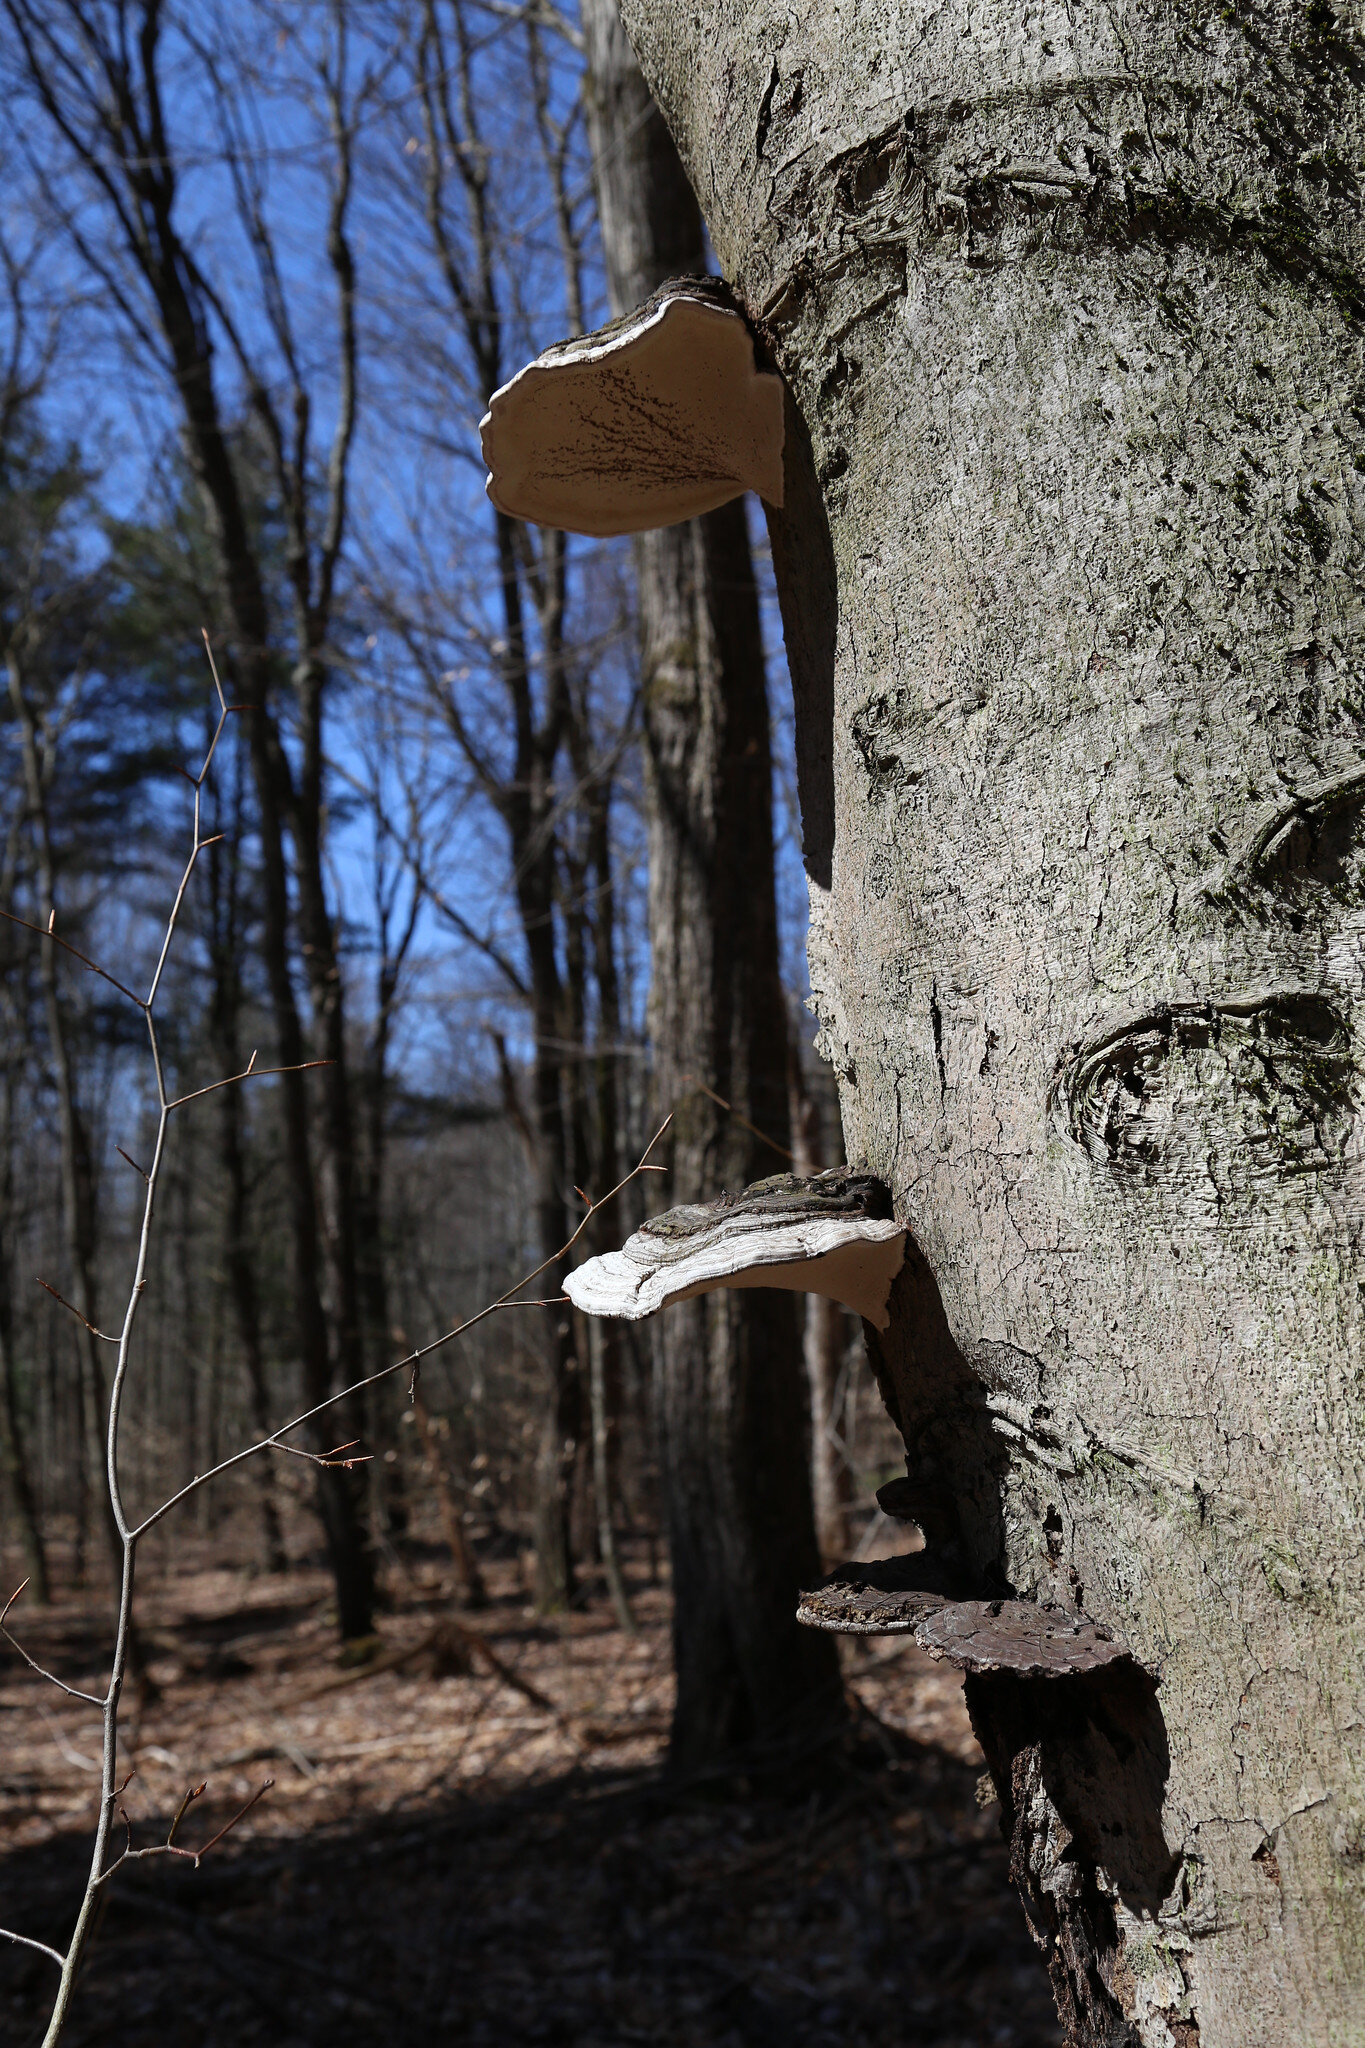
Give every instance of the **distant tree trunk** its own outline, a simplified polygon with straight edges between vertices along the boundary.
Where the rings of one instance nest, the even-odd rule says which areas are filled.
[[[380,1369],[394,1341],[390,1310],[387,1202],[392,1035],[404,965],[417,927],[423,901],[422,888],[401,862],[389,860],[390,847],[381,809],[380,836],[375,850],[373,873],[373,915],[377,946],[372,1025],[358,1073],[361,1141],[357,1171],[357,1259],[367,1372]],[[393,1540],[407,1535],[409,1508],[400,1430],[394,1405],[382,1386],[370,1403],[370,1430],[377,1456],[372,1467],[372,1507],[385,1534]],[[409,890],[406,912],[395,930],[398,899],[405,882]]]
[[[806,1295],[803,1349],[810,1403],[812,1489],[817,1535],[823,1559],[831,1565],[843,1559],[847,1545],[847,1511],[852,1495],[850,1467],[834,1439],[835,1414],[846,1346],[847,1311],[827,1296]],[[792,1034],[789,1057],[793,1166],[796,1173],[807,1177],[842,1161],[842,1144],[837,1147],[838,1158],[828,1157],[820,1103],[806,1077],[797,1040]]]
[[[639,537],[636,554],[643,655],[652,991],[651,1026],[658,1103],[676,1110],[671,1146],[673,1201],[700,1201],[782,1168],[788,1133],[785,1008],[777,952],[770,745],[761,624],[742,502],[697,521]],[[837,1721],[843,1699],[833,1643],[795,1625],[795,1593],[819,1573],[802,1424],[800,1346],[791,1296],[726,1290],[675,1307],[660,1321],[656,1354],[659,1422],[672,1551],[677,1695],[670,1760],[679,1772],[731,1766],[802,1744]],[[614,310],[626,311],[667,276],[706,268],[702,222],[675,150],[629,51],[613,0],[584,0],[590,104],[603,243]],[[739,1117],[775,1141],[767,1146]]]
[[[157,330],[182,423],[184,448],[200,494],[248,735],[261,848],[263,954],[275,1022],[293,1244],[293,1291],[304,1394],[309,1407],[323,1402],[358,1360],[353,1159],[342,974],[336,928],[325,901],[322,717],[337,571],[346,525],[346,484],[357,406],[355,274],[345,228],[351,192],[350,124],[341,101],[343,62],[327,77],[329,176],[323,239],[338,310],[338,373],[322,515],[313,507],[318,475],[311,395],[289,336],[290,317],[265,216],[239,189],[244,224],[266,279],[261,327],[283,341],[284,389],[263,370],[181,233],[177,167],[162,90],[164,16],[157,0],[143,0],[106,35],[70,0],[50,9],[4,0],[25,72],[57,146],[69,150],[95,204],[107,205],[104,228],[142,284],[136,319]],[[215,382],[215,335],[226,326],[268,455],[285,541],[297,724],[298,772],[284,744],[275,707],[284,664],[265,560]],[[373,1561],[363,1535],[364,1474],[319,1466],[314,1479],[337,1589],[338,1627],[343,1637],[365,1636],[373,1627]],[[319,1082],[321,1115],[310,1095],[291,935],[296,914],[320,1054],[330,1062]],[[324,1450],[346,1418],[335,1408],[310,1427],[310,1444]],[[329,1319],[323,1263],[330,1250],[332,1314]],[[62,56],[67,33],[83,53],[76,63]],[[319,1203],[319,1161],[330,1204]]]
[[[413,1383],[412,1408],[423,1446],[423,1459],[437,1495],[438,1509],[450,1556],[457,1594],[463,1603],[470,1608],[482,1608],[487,1605],[487,1589],[476,1557],[468,1541],[442,1442],[442,1429],[429,1412],[419,1377]]]
[[[1363,408],[1365,56],[1358,11],[1330,0],[1041,6],[813,0],[790,6],[622,0],[632,34],[705,206],[718,257],[789,383],[785,506],[770,518],[795,694],[811,903],[810,972],[851,1156],[882,1176],[911,1235],[877,1354],[917,1483],[951,1494],[976,1587],[1092,1614],[1142,1661],[1100,1681],[979,1674],[967,1692],[1011,1835],[1011,1865],[1047,1959],[1070,2042],[1109,2048],[1341,2048],[1365,2040],[1365,1807],[1360,1748],[1365,1575],[1365,1164],[1365,923],[1365,412]]]
[[[76,1311],[83,1483],[106,1538],[111,1568],[117,1581],[121,1571],[122,1547],[105,1481],[105,1436],[107,1385],[101,1356],[95,1279],[96,1209],[88,1129],[78,1098],[66,1009],[62,995],[57,946],[40,940],[39,965],[53,1081],[57,1099],[62,1231],[72,1305]],[[12,645],[7,654],[10,702],[19,728],[27,803],[33,836],[44,925],[56,919],[56,870],[51,831],[49,782],[42,758],[37,717],[17,650]]]
[[[4,1071],[4,1098],[0,1106],[0,1457],[33,1599],[44,1605],[50,1601],[51,1589],[46,1551],[32,1481],[30,1454],[21,1419],[14,1324],[12,1251],[9,1220],[14,1214],[13,1118],[14,1072],[7,1058]]]
[[[242,990],[242,838],[246,825],[241,748],[232,748],[233,793],[223,838],[208,848],[209,938],[209,1039],[221,1074],[241,1073],[244,1060],[240,1029]],[[219,1155],[224,1184],[223,1243],[224,1269],[246,1376],[251,1427],[259,1438],[271,1431],[270,1404],[250,1222],[241,1089],[230,1087],[217,1091]],[[287,1564],[271,1459],[264,1454],[253,1461],[266,1569],[283,1572]]]
[[[575,695],[568,730],[570,759],[579,789],[583,828],[578,912],[585,930],[581,951],[590,951],[597,994],[597,1047],[591,1070],[591,1087],[583,1090],[584,1148],[590,1163],[593,1195],[599,1201],[621,1178],[620,1090],[618,1084],[622,1024],[616,950],[615,879],[611,830],[613,770],[593,754],[586,690]],[[609,1594],[620,1628],[630,1636],[638,1632],[617,1543],[613,1513],[613,1407],[619,1412],[621,1385],[618,1324],[576,1317],[577,1348],[587,1362],[592,1469],[598,1547]],[[590,1226],[590,1249],[596,1254],[620,1243],[620,1199],[599,1206]],[[578,1000],[578,1040],[586,1040],[585,1000]],[[587,959],[580,963],[580,987],[587,995]],[[580,1070],[587,1074],[585,1041]]]
[[[565,1266],[556,1256],[568,1233],[573,1136],[565,1102],[565,999],[556,921],[560,799],[554,779],[570,709],[563,646],[567,556],[563,534],[534,532],[497,511],[492,522],[500,633],[492,656],[505,694],[511,757],[504,774],[467,726],[458,693],[438,671],[431,685],[452,733],[504,825],[528,972],[507,974],[529,1014],[533,1044],[531,1100],[526,1116],[539,1256],[551,1262],[541,1281],[547,1295],[559,1290]],[[481,131],[482,91],[475,58],[480,42],[464,0],[420,0],[413,46],[414,96],[425,140],[422,162],[425,221],[437,266],[468,348],[475,389],[486,403],[505,376],[503,295],[506,255],[488,190],[493,152]],[[585,1445],[583,1373],[568,1315],[547,1311],[539,1325],[543,1401],[535,1470],[534,1527],[537,1605],[546,1613],[566,1608],[575,1590],[568,1514],[575,1470]],[[532,67],[532,95],[557,199],[571,317],[576,319],[578,253],[572,233],[565,237],[567,156],[545,129],[548,115],[543,75]],[[533,605],[537,630],[534,648],[527,630]]]

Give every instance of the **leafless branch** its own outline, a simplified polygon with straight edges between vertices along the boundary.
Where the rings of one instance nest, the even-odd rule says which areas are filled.
[[[45,927],[0,907],[0,917],[19,927],[51,940],[82,963],[86,968],[107,982],[141,1010],[146,1010],[145,1002],[114,975],[56,932],[51,919]]]
[[[372,1454],[366,1454],[354,1457],[345,1457],[340,1454],[352,1450],[361,1439],[354,1439],[325,1453],[315,1453],[282,1442],[273,1447],[325,1469],[337,1469],[352,1470],[364,1463],[372,1462]]]
[[[329,1059],[315,1059],[284,1066],[261,1069],[255,1067],[256,1055],[254,1051],[247,1067],[238,1074],[225,1077],[168,1102],[166,1106],[168,1111],[173,1111],[220,1089],[236,1085],[246,1080],[305,1071],[310,1069],[330,1066],[335,1063]]]
[[[672,1122],[671,1112],[649,1142],[639,1161],[616,1186],[589,1207],[566,1242],[495,1300],[463,1322],[393,1362],[339,1390],[283,1425],[280,1429],[237,1452],[192,1479],[128,1533],[134,1543],[204,1485],[269,1448],[285,1448],[282,1439],[340,1403],[404,1370],[416,1370],[424,1360],[499,1311],[550,1305],[543,1301],[518,1298],[522,1290],[566,1255],[578,1241],[596,1213],[611,1202],[642,1173],[665,1170],[649,1163],[649,1154],[657,1146]]]
[[[102,1885],[128,1862],[168,1855],[189,1860],[197,1870],[203,1858],[226,1838],[275,1784],[274,1778],[267,1778],[235,1814],[211,1838],[196,1849],[183,1848],[175,1840],[176,1833],[189,1808],[208,1790],[208,1780],[187,1789],[170,1824],[165,1841],[139,1849],[132,1848],[132,1824],[123,1806],[119,1803],[117,1810],[126,1830],[127,1846],[100,1874],[95,1883]],[[120,1795],[131,1780],[131,1771],[119,1790]]]
[[[66,1957],[61,1953],[47,1944],[6,1928],[0,1927],[0,1938],[47,1956],[60,1968],[65,1967]]]
[[[9,1612],[29,1583],[26,1577],[10,1596],[0,1614],[0,1634],[32,1670],[67,1695],[100,1709],[105,1704],[102,1699],[71,1686],[40,1665],[36,1661],[11,1633],[7,1625]]]
[[[69,1301],[54,1287],[40,1276],[35,1276],[38,1284],[74,1316],[95,1337],[106,1343],[118,1343],[117,1338],[99,1330]]]

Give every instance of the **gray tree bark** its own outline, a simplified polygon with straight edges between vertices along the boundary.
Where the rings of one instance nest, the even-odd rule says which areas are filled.
[[[972,1680],[971,1703],[1013,1834],[1015,1866],[1074,2041],[1257,2048],[1365,2039],[1365,1789],[1362,1785],[1362,1000],[1365,996],[1365,678],[1362,674],[1362,39],[1331,0],[1008,7],[999,0],[717,0],[692,7],[626,0],[625,18],[705,210],[716,250],[790,384],[787,509],[772,521],[795,685],[812,913],[811,970],[852,1158],[885,1175],[914,1239],[878,1364],[916,1475],[949,1483],[977,1581],[1085,1610],[1119,1629],[1159,1682]]]
[[[786,1018],[777,949],[769,725],[760,614],[742,501],[698,520],[640,536],[635,547],[643,658],[654,1084],[660,1110],[673,1109],[671,1200],[699,1202],[781,1168],[788,1134]],[[819,1570],[802,1425],[800,1340],[791,1296],[717,1292],[670,1309],[656,1332],[657,1407],[672,1559],[677,1696],[669,1758],[678,1773],[768,1765],[785,1768],[841,1719],[842,1693],[835,1647],[795,1626],[794,1591]],[[614,309],[627,310],[669,276],[707,268],[701,217],[675,149],[624,38],[615,0],[583,0],[589,104],[604,252]]]

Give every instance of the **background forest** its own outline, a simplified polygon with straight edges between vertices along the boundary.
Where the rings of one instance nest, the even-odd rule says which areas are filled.
[[[2,714],[5,905],[145,978],[188,838],[188,773],[216,714],[201,631],[220,649],[230,696],[268,701],[268,819],[241,719],[228,730],[208,786],[215,833],[172,966],[175,1091],[301,1056],[333,1062],[304,1083],[268,1079],[185,1122],[167,1172],[133,1438],[134,1486],[151,1494],[214,1461],[251,1426],[280,1419],[327,1373],[344,1384],[430,1337],[510,1283],[533,1260],[540,1152],[567,1219],[582,1213],[575,1190],[601,1193],[649,1136],[648,958],[639,816],[639,662],[629,552],[511,525],[483,498],[477,422],[490,392],[542,344],[605,313],[588,149],[577,94],[580,34],[536,9],[194,10],[166,22],[159,89],[115,144],[100,129],[105,83],[74,25],[57,10],[26,18],[46,51],[70,145],[55,163],[46,129],[12,136],[6,163]],[[38,1273],[98,1323],[125,1267],[139,1212],[146,1062],[141,1026],[77,964],[11,923],[4,944],[4,1233],[0,1254],[7,1511],[39,1566],[40,1537],[75,1544],[77,1571],[97,1540],[88,1451],[100,1383],[98,1358]],[[432,1364],[423,1390],[461,1506],[493,1529],[531,1529],[541,1334],[528,1315]],[[425,1486],[392,1398],[363,1417],[382,1437],[363,1522],[381,1550]],[[234,492],[239,531],[215,531],[186,452],[186,382],[197,375]],[[648,1427],[638,1348],[612,1390],[622,1457],[619,1508],[647,1522]],[[799,1013],[803,896],[792,853],[786,746],[780,747],[783,936],[794,1018]],[[277,1509],[247,1473],[204,1499],[199,1513],[256,1517],[262,1562],[278,1562]],[[153,275],[140,210],[175,219],[177,277]],[[316,1185],[317,1235],[302,1271],[290,1227],[304,1171]],[[243,657],[228,579],[252,584],[261,643]],[[167,289],[185,314],[190,372],[156,324]],[[164,123],[169,151],[153,175],[139,117]],[[320,1332],[303,1332],[300,1293],[312,1291]]]
[[[635,551],[520,525],[485,500],[477,426],[491,393],[548,341],[594,326],[612,310],[597,207],[612,144],[590,133],[583,20],[542,0],[421,0],[130,8],[6,0],[0,347],[0,1123],[0,1499],[7,1575],[28,1580],[29,1637],[64,1671],[99,1661],[111,1554],[103,1474],[109,1326],[121,1316],[139,1230],[156,1105],[142,1019],[78,954],[145,988],[191,838],[196,777],[217,720],[210,649],[233,707],[201,794],[206,834],[159,997],[168,1092],[207,1091],[170,1134],[123,1438],[124,1485],[139,1514],[292,1414],[438,1337],[541,1263],[636,1162],[665,1113],[731,1118],[704,1057],[691,1073],[652,1041],[645,656]],[[189,1713],[198,1771],[225,1757],[224,1816],[271,1757],[310,1802],[305,1831],[275,1794],[223,1849],[218,1907],[142,1888],[151,1952],[105,1942],[97,1968],[124,2040],[434,2039],[456,2017],[477,2040],[509,2037],[446,1969],[414,1982],[398,1938],[302,1998],[274,1983],[268,1937],[201,1921],[305,1882],[306,1838],[387,1855],[401,1836],[411,1887],[391,1913],[441,1945],[449,1836],[410,1829],[455,1784],[501,1800],[497,1854],[459,1837],[460,1881],[513,1899],[485,1928],[525,2039],[831,2039],[885,2038],[912,1956],[887,1919],[921,1913],[925,1862],[948,1871],[942,1921],[921,1925],[937,1977],[914,2039],[1050,2041],[1052,2021],[969,1790],[979,1762],[954,1684],[895,1647],[897,1679],[864,1652],[855,1723],[891,1770],[873,1820],[857,1774],[792,1815],[768,1785],[735,1817],[644,1819],[624,1776],[652,1770],[669,1724],[668,1553],[650,1331],[596,1339],[562,1306],[497,1316],[430,1359],[323,1420],[312,1451],[359,1439],[368,1463],[259,1458],[225,1476],[149,1537],[141,1568],[131,1736],[147,1815],[166,1806]],[[560,1906],[516,1891],[529,1861],[560,1901],[580,1886],[541,1837],[604,1755],[616,1805],[581,1829],[589,1915],[618,1916],[624,1871],[649,1862],[658,1900],[706,1898],[703,1870],[731,1857],[722,1921],[677,1937],[742,1959],[677,2007],[618,1956],[576,2018],[547,2022],[521,1948]],[[838,1113],[802,1007],[804,904],[785,683],[761,520],[749,521],[769,687],[786,1104],[768,1129],[739,1113],[752,1174],[839,1161]],[[802,1414],[825,1556],[899,1543],[871,1496],[900,1463],[850,1316],[807,1311]],[[75,1723],[49,1729],[14,1663],[8,1885],[61,1928],[91,1802]],[[847,1936],[793,1993],[774,1955],[823,1912]],[[754,1936],[744,1885],[793,1859],[807,1873]],[[633,1182],[588,1245],[610,1244],[676,1191]],[[18,1956],[12,1974],[16,2037],[38,2024],[43,1966]],[[429,1784],[401,1743],[436,1727],[465,1747]],[[376,1676],[299,1719],[307,1673],[326,1694],[340,1639],[343,1672]],[[338,1925],[314,1899],[299,1954],[335,1957]],[[182,1999],[206,1955],[223,1998]],[[870,1916],[853,1942],[841,1897],[853,1882]]]

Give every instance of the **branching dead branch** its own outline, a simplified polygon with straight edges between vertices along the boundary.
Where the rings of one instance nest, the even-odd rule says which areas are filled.
[[[132,1822],[121,1802],[121,1797],[136,1771],[130,1770],[118,1790],[118,1815],[126,1830],[126,1847],[102,1872],[96,1881],[101,1886],[119,1869],[129,1862],[169,1855],[189,1860],[197,1870],[203,1858],[226,1838],[274,1785],[275,1779],[267,1778],[228,1821],[206,1842],[194,1850],[181,1846],[174,1838],[189,1809],[209,1790],[207,1779],[187,1789],[170,1823],[165,1841],[138,1849],[133,1848]]]

